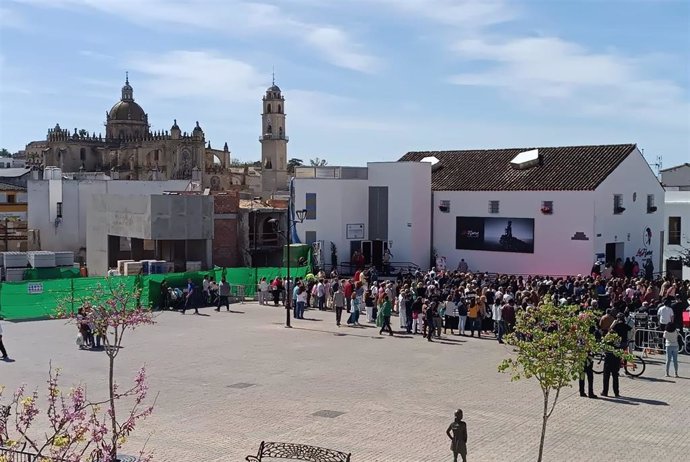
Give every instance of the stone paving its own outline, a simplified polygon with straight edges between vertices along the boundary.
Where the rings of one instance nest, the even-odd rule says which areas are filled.
[[[535,382],[510,383],[508,375],[497,373],[497,365],[512,349],[491,340],[452,336],[430,343],[417,336],[380,336],[374,326],[336,328],[334,312],[307,311],[307,320],[293,321],[294,329],[284,329],[284,309],[260,306],[253,302],[233,305],[233,313],[202,309],[202,316],[165,312],[157,315],[157,324],[132,332],[118,360],[118,373],[121,383],[133,376],[137,368],[146,363],[151,377],[151,390],[160,392],[154,415],[141,426],[129,444],[133,453],[147,437],[158,461],[238,462],[255,452],[262,440],[308,443],[352,453],[354,462],[435,462],[452,460],[445,432],[456,408],[463,408],[468,427],[469,461],[515,461],[536,460],[540,426],[541,394]],[[642,379],[621,378],[622,399],[591,400],[579,397],[576,388],[567,389],[549,424],[544,461],[605,461],[689,460],[690,382],[690,357],[681,355],[681,379],[666,379],[659,359],[651,360]],[[75,343],[76,328],[59,320],[3,324],[5,345],[16,362],[0,364],[0,382],[11,390],[21,383],[44,388],[49,361],[63,370],[63,385],[81,381],[87,384],[90,397],[99,397],[105,391],[106,359],[102,353],[77,350]],[[597,394],[601,391],[601,376],[595,376]]]

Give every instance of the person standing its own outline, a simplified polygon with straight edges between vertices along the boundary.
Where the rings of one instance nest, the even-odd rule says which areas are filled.
[[[380,307],[381,311],[382,319],[382,325],[380,330],[379,335],[382,335],[384,331],[388,331],[390,336],[393,336],[393,333],[390,322],[392,310],[392,305],[387,295],[386,294]]]
[[[197,306],[194,302],[195,292],[195,288],[191,278],[189,278],[187,282],[187,292],[185,302],[183,308],[181,312],[184,315],[187,309],[194,308],[195,314],[199,314]]]
[[[477,321],[479,320],[479,305],[476,297],[471,297],[469,302],[468,317],[467,321],[469,324],[469,328],[471,333],[470,337],[474,337],[474,331],[477,330],[478,338],[481,338],[481,325],[478,325]]]
[[[347,279],[349,280],[344,280],[343,285],[343,293],[345,297],[346,303],[347,312],[350,313],[352,306],[352,295],[354,291],[354,287],[351,279]]]
[[[266,277],[262,277],[259,283],[259,304],[262,305],[266,305],[268,301],[269,287],[269,285],[266,279]]]
[[[336,324],[339,328],[341,324],[342,312],[345,306],[345,297],[343,292],[340,286],[338,286],[335,291],[333,295],[333,304],[335,309],[336,315]]]
[[[460,455],[463,462],[466,462],[467,450],[467,430],[466,423],[462,420],[463,416],[462,410],[458,409],[455,414],[455,419],[448,428],[446,434],[451,440],[451,451],[453,454],[454,462],[458,462],[458,455]]]
[[[325,311],[326,295],[326,288],[324,283],[321,278],[316,285],[316,292],[318,311]]]
[[[450,329],[452,336],[454,333],[454,329],[458,328],[459,321],[458,310],[457,306],[453,299],[453,295],[448,295],[447,299],[445,302],[445,313],[444,334],[447,333],[447,329]]]
[[[223,277],[219,286],[218,293],[219,293],[218,302],[217,306],[216,311],[220,311],[221,306],[225,305],[227,310],[230,311],[229,306],[230,286],[225,277]]]
[[[678,363],[679,341],[678,343],[679,332],[677,331],[673,322],[670,322],[666,324],[663,336],[665,340],[666,358],[665,369],[666,373],[666,377],[670,377],[669,370],[671,362],[673,362],[675,373],[675,377],[678,378]]]
[[[594,377],[593,370],[593,356],[589,352],[585,361],[584,366],[583,373],[580,374],[579,383],[579,393],[582,398],[588,396],[589,398],[596,399],[597,397],[593,390],[593,381]],[[585,394],[585,378],[588,385],[588,392],[589,393]]]
[[[0,353],[2,353],[2,355],[0,358],[0,360],[8,360],[9,358],[7,352],[3,343],[3,334],[2,325],[0,322]]]
[[[204,298],[204,302],[207,304],[211,303],[210,292],[210,283],[209,276],[205,275],[202,282],[202,291]]]
[[[307,296],[308,292],[302,283],[297,286],[297,295],[296,302],[294,310],[294,317],[297,319],[304,319],[304,312],[307,300]]]

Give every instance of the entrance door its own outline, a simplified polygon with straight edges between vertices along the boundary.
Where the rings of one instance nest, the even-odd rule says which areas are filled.
[[[674,259],[666,259],[666,277],[672,277],[678,279],[682,279],[683,265],[683,261]]]
[[[365,263],[367,265],[371,264],[372,258],[372,241],[362,241],[361,244],[361,251],[364,257]]]
[[[606,243],[606,263],[614,264],[618,258],[623,259],[624,255],[624,243],[618,242],[620,243]]]

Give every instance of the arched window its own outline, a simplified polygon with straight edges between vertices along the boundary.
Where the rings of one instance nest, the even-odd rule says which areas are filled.
[[[85,161],[86,155],[86,150],[85,148],[81,148],[80,151],[80,159],[82,162]]]
[[[281,127],[279,127],[279,135],[282,139],[283,135],[283,128]]]
[[[268,134],[272,134],[272,126],[269,124],[267,127],[267,132]]]
[[[282,113],[282,106],[280,103],[278,106],[278,113]]]
[[[272,108],[270,102],[267,106],[267,113],[271,113],[272,112]]]

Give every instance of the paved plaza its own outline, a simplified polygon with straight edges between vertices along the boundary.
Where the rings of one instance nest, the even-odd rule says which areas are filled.
[[[377,329],[368,324],[360,328],[336,327],[334,312],[307,311],[307,320],[293,321],[294,329],[284,329],[284,309],[249,303],[233,305],[233,314],[203,308],[201,316],[168,312],[157,314],[157,325],[144,327],[130,334],[118,359],[118,381],[129,380],[139,366],[146,363],[151,379],[151,390],[160,393],[154,415],[139,427],[129,445],[133,453],[147,437],[158,461],[236,462],[255,452],[262,440],[307,443],[353,453],[353,462],[439,462],[452,460],[445,431],[458,407],[463,408],[468,428],[469,461],[536,461],[542,400],[536,382],[510,383],[509,375],[497,373],[497,365],[512,349],[493,340],[452,336],[430,343],[417,336],[379,336]],[[549,424],[545,452],[545,461],[604,461],[689,460],[690,444],[687,427],[690,418],[690,379],[666,379],[660,360],[654,358],[641,379],[621,378],[622,399],[582,399],[575,388],[567,389]],[[19,323],[3,323],[5,344],[15,363],[0,363],[0,382],[11,390],[21,383],[39,386],[43,395],[49,361],[63,370],[63,386],[81,381],[87,384],[90,398],[100,398],[105,390],[107,363],[103,353],[78,350],[75,344],[76,328],[59,320]],[[690,377],[689,356],[681,356],[681,377]],[[601,392],[601,376],[595,376],[595,392]]]

